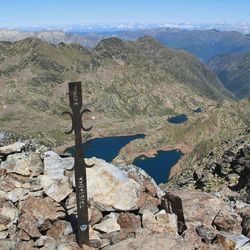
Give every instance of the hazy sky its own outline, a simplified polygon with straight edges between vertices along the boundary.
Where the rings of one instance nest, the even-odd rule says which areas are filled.
[[[207,22],[225,21],[231,23],[245,21],[250,22],[250,0],[88,0],[0,0],[0,26],[45,25],[66,24],[89,23],[111,23],[140,22],[138,23],[149,22],[153,23],[160,22],[194,22],[198,23]]]

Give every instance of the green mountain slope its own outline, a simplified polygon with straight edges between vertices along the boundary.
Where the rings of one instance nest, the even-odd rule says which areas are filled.
[[[245,98],[250,96],[250,53],[242,53],[238,54],[226,54],[217,56],[211,59],[208,63],[209,67],[216,73],[221,81],[225,87],[235,94],[239,98]]]
[[[58,141],[64,140],[64,136],[58,131],[63,131],[68,121],[61,118],[60,114],[68,108],[67,81],[81,80],[83,84],[83,94],[84,104],[93,110],[101,117],[109,117],[109,119],[134,119],[138,117],[158,116],[180,112],[186,112],[198,106],[204,106],[217,101],[231,100],[231,96],[212,72],[203,64],[193,56],[185,52],[168,49],[150,37],[145,37],[133,42],[124,42],[116,37],[103,40],[91,52],[78,44],[65,45],[67,44],[52,45],[36,38],[29,38],[16,42],[0,42],[0,53],[0,124],[1,128],[29,134],[35,134],[45,138],[44,133]]]

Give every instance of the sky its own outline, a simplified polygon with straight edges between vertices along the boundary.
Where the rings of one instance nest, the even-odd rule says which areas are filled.
[[[250,22],[250,0],[0,0],[0,27],[10,26],[17,27],[24,26],[47,25],[60,25],[86,23],[139,23],[182,22],[205,23],[223,21],[230,23],[243,22]]]

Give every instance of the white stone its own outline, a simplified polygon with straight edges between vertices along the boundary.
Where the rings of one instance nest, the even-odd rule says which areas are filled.
[[[64,179],[52,179],[49,177],[45,175],[41,175],[43,176],[40,176],[41,183],[43,187],[43,189],[46,194],[57,202],[59,202],[66,198],[67,196],[73,192],[73,191],[68,181]]]
[[[87,164],[94,164],[94,167],[91,168],[87,168],[87,183],[88,197],[95,203],[99,204],[102,210],[111,211],[117,209],[126,211],[127,210],[133,210],[138,208],[139,194],[140,187],[138,183],[134,180],[128,177],[125,173],[114,166],[114,165],[107,163],[103,160],[93,158],[86,160]]]
[[[21,151],[25,145],[25,143],[20,142],[16,142],[12,144],[6,146],[0,147],[0,153],[5,154],[9,154],[15,152],[21,152]]]
[[[50,177],[52,179],[60,179],[65,177],[64,175],[64,171],[67,170],[72,169],[74,165],[74,158],[72,157],[65,158],[61,158],[59,155],[52,151],[49,151],[45,153],[44,164],[44,175],[46,175]]]
[[[93,228],[100,231],[108,234],[114,232],[121,230],[120,226],[117,222],[117,215],[113,213],[112,213],[108,215],[106,220],[103,220],[101,223],[97,224],[94,225]]]
[[[7,193],[7,197],[6,197],[7,199],[12,201],[13,202],[17,202],[19,200],[24,200],[26,195],[26,198],[29,191],[27,189],[17,188],[16,188]]]

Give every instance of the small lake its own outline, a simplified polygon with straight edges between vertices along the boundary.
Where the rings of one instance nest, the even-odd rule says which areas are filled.
[[[177,150],[167,151],[160,151],[162,150],[158,151],[156,156],[152,158],[141,156],[135,159],[133,163],[135,165],[141,168],[147,172],[156,182],[158,184],[162,183],[166,183],[168,179],[170,171],[172,166],[174,166],[183,155],[181,151]]]
[[[188,118],[186,114],[179,114],[181,115],[174,116],[167,119],[169,121],[167,122],[178,124],[183,123],[188,120]]]
[[[199,113],[203,112],[203,108],[200,107],[193,110],[194,113]]]
[[[85,142],[83,145],[84,149],[84,154],[86,158],[97,157],[95,158],[100,158],[108,162],[111,162],[118,154],[121,148],[123,147],[131,141],[136,139],[143,138],[146,136],[143,134],[136,134],[138,135],[126,136],[115,136],[113,137],[95,138]],[[68,152],[74,154],[73,148],[69,148],[71,149],[68,149]]]
[[[145,171],[155,180],[157,184],[166,183],[168,178],[171,167],[176,164],[183,154],[178,150],[173,150],[171,151],[158,151],[155,157],[151,158],[140,156],[134,160],[133,164],[141,168]],[[145,137],[144,133],[131,136],[119,136],[102,138],[98,138],[92,139],[88,141],[83,144],[85,152],[85,157],[88,158],[95,157],[103,159],[108,162],[112,162],[112,161],[118,154],[121,148],[123,147],[131,141],[137,139]],[[73,155],[74,153],[74,148],[70,148],[66,150]]]

